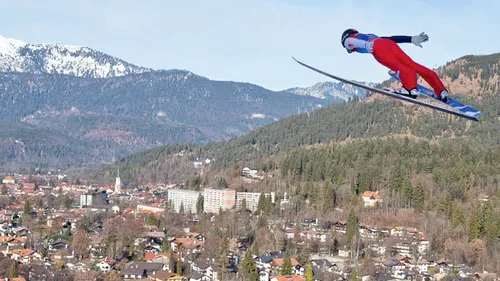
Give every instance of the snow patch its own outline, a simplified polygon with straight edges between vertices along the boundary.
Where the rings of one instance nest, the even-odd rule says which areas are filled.
[[[152,71],[152,69],[145,68],[133,65],[119,59],[98,51],[86,47],[71,45],[64,45],[57,43],[28,44],[19,40],[6,38],[0,35],[0,72],[16,72],[39,73],[62,74],[70,75],[81,77],[101,78],[121,76],[134,73],[142,73]]]
[[[266,118],[266,115],[264,114],[258,113],[254,113],[251,115],[251,119],[258,118]]]

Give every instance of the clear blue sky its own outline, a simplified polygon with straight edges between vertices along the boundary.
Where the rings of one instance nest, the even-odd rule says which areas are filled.
[[[337,75],[356,80],[378,82],[388,78],[387,69],[376,62],[370,54],[347,54],[338,41],[342,31],[349,27],[380,35],[415,35],[425,30],[431,40],[425,43],[422,49],[412,44],[404,44],[403,49],[418,62],[430,67],[436,67],[466,54],[488,54],[500,51],[500,36],[496,36],[500,26],[498,19],[500,1],[494,0],[419,0],[365,0],[361,1],[311,0],[282,0],[276,1],[248,0],[153,0],[87,1],[50,0],[46,1],[1,1],[0,34],[6,37],[18,39],[30,43],[44,43],[51,42],[87,46],[116,56],[132,63],[156,69],[186,69],[211,79],[250,82],[275,90],[298,86],[307,86],[327,79],[302,67],[292,60],[292,56]]]

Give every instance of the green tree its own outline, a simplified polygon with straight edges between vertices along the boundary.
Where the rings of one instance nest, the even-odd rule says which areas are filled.
[[[203,205],[203,198],[201,194],[202,193],[200,193],[197,200],[196,206],[196,210],[198,214],[201,214],[203,211],[204,206]]]
[[[245,276],[245,280],[253,281],[257,281],[259,280],[259,276],[255,261],[252,257],[250,251],[247,251],[242,261],[241,265],[243,273]]]
[[[475,211],[470,215],[469,220],[468,237],[469,241],[479,238],[480,232],[480,223],[477,212]]]
[[[131,260],[134,260],[135,258],[135,247],[134,240],[132,240],[129,244],[128,250],[129,252],[129,256]]]
[[[451,220],[452,228],[454,229],[460,226],[464,226],[465,224],[465,213],[462,207],[458,206],[459,205],[454,205],[452,208],[452,215]]]
[[[181,214],[185,214],[184,204],[182,202],[179,209],[179,213]]]
[[[170,251],[170,244],[167,238],[165,238],[167,237],[163,238],[162,245],[161,249],[162,253],[166,253]]]
[[[298,261],[301,265],[305,265],[305,264],[309,263],[310,258],[310,254],[309,249],[308,247],[302,247],[300,250],[298,257]]]
[[[18,262],[14,260],[11,264],[9,276],[10,278],[14,278],[18,277]]]
[[[29,200],[27,199],[26,198],[25,203],[23,209],[23,217],[24,215],[29,216],[31,214],[32,210],[31,204]]]
[[[208,176],[209,175],[205,175],[204,179],[202,184],[204,188],[205,187],[208,186],[210,183]]]
[[[247,207],[246,200],[244,197],[241,204],[241,213],[244,214],[242,215],[246,217],[247,211]]]
[[[351,209],[346,225],[346,236],[345,234],[347,246],[348,245],[352,245],[353,241],[357,241],[357,237],[359,233],[359,220],[354,211],[354,209]]]
[[[482,231],[488,245],[494,245],[495,243],[498,239],[499,227],[497,221],[497,220],[494,215],[493,212],[492,208],[490,204],[483,206],[483,220]]]
[[[290,257],[289,251],[286,251],[284,257],[283,263],[281,266],[280,274],[283,275],[291,275],[292,273],[292,265]]]
[[[446,216],[450,216],[452,211],[452,203],[453,201],[449,193],[445,197],[441,197],[439,200],[438,205],[438,212],[445,215]]]
[[[152,214],[148,214],[146,219],[146,223],[147,225],[151,225],[152,226],[157,224],[157,220],[155,216]]]
[[[168,268],[169,266],[169,271],[173,272],[174,270],[175,260],[174,253],[172,248],[170,248],[169,253],[169,261]]]
[[[414,210],[420,213],[424,210],[425,204],[425,192],[422,186],[420,185],[418,185],[414,190],[413,192],[412,203]]]
[[[226,188],[228,187],[228,184],[225,178],[221,177],[219,177],[217,181],[217,187],[221,187]]]
[[[354,270],[352,272],[349,280],[351,281],[355,281],[359,280],[358,273],[356,269],[352,269]]]
[[[334,188],[330,178],[328,178],[325,182],[323,186],[323,211],[326,212],[330,211],[335,207],[336,201],[336,196]]]
[[[176,273],[180,275],[182,275],[182,265],[183,267],[182,262],[180,258],[177,260],[176,269]]]
[[[224,280],[226,271],[226,268],[228,265],[229,241],[228,236],[224,233],[223,233],[221,238],[220,243],[217,254],[217,267],[218,277],[219,275],[221,280]]]
[[[313,274],[313,272],[312,267],[310,263],[308,263],[306,267],[305,277],[306,281],[314,281]]]

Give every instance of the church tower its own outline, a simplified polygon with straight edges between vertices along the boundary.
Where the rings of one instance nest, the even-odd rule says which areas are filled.
[[[115,193],[120,193],[122,192],[121,188],[122,186],[119,173],[119,166],[118,169],[118,173],[116,178],[115,187]]]

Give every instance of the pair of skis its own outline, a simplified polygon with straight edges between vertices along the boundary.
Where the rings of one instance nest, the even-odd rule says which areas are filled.
[[[369,86],[333,75],[320,70],[306,64],[294,58],[293,59],[298,63],[305,67],[331,78],[371,91],[375,92],[398,99],[416,104],[447,113],[471,120],[478,122],[479,121],[477,117],[482,114],[482,112],[467,105],[453,99],[449,98],[446,103],[435,97],[434,92],[431,90],[421,85],[418,85],[419,93],[445,104],[455,110],[442,107],[432,104],[416,99],[389,91]],[[401,82],[401,81],[397,73],[389,72],[390,76]]]

